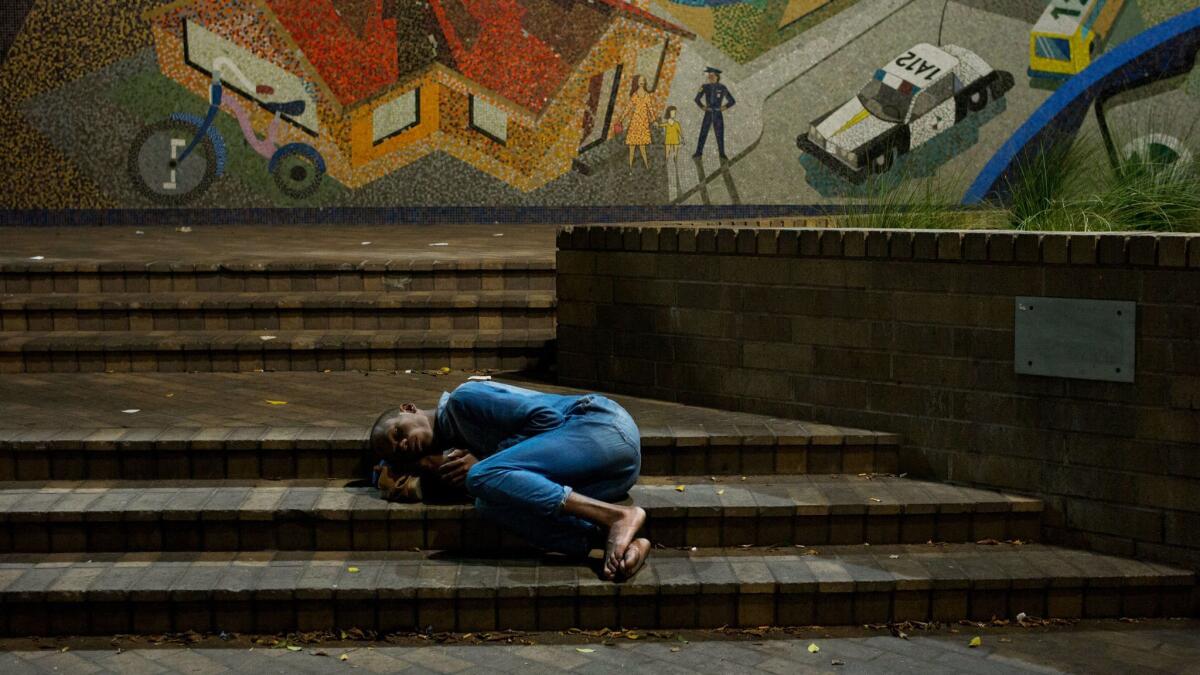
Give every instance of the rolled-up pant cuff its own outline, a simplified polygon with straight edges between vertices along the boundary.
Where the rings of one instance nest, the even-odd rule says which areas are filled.
[[[563,486],[563,495],[553,512],[554,517],[562,514],[566,503],[573,490],[570,486]]]

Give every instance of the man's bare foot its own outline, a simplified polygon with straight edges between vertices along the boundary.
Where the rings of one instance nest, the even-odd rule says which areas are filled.
[[[646,516],[644,509],[636,507],[619,507],[623,512],[621,516],[610,525],[607,540],[604,564],[604,578],[612,580],[620,573],[628,547],[644,524]]]
[[[639,572],[645,563],[649,555],[651,548],[651,542],[645,538],[636,538],[629,544],[621,561],[619,575],[621,580],[624,581],[631,579]]]

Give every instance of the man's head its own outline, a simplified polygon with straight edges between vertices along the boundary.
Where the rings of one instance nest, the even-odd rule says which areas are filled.
[[[720,81],[720,74],[713,72],[707,72],[707,81],[714,84]]]
[[[434,441],[434,431],[429,416],[411,403],[407,403],[398,408],[388,410],[379,416],[373,425],[370,436],[370,445],[376,459],[392,459],[402,461],[416,460],[423,456],[436,452]]]

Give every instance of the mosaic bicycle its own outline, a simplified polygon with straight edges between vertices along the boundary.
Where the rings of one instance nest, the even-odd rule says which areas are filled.
[[[316,148],[296,141],[277,148],[276,139],[281,119],[301,117],[307,108],[306,101],[262,102],[261,106],[275,116],[261,139],[252,127],[249,110],[234,97],[225,97],[221,74],[223,68],[242,81],[249,82],[230,59],[218,59],[212,69],[209,109],[203,118],[192,113],[176,112],[168,118],[146,126],[133,143],[128,159],[128,170],[137,189],[150,200],[163,205],[180,206],[199,198],[226,170],[227,152],[224,137],[214,123],[223,108],[236,118],[247,144],[267,161],[267,171],[283,194],[294,199],[306,199],[318,190],[326,173],[325,160]],[[259,97],[271,96],[275,91],[270,85],[259,84],[252,87]]]

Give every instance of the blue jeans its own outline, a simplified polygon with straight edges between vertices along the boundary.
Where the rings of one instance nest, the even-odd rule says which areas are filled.
[[[641,462],[639,433],[634,421],[624,409],[605,397],[592,394],[580,398],[565,414],[561,425],[515,444],[477,463],[468,473],[466,484],[480,514],[545,550],[583,558],[591,549],[603,545],[605,531],[594,523],[560,512],[571,490],[602,501],[615,502],[624,498],[637,480]]]

